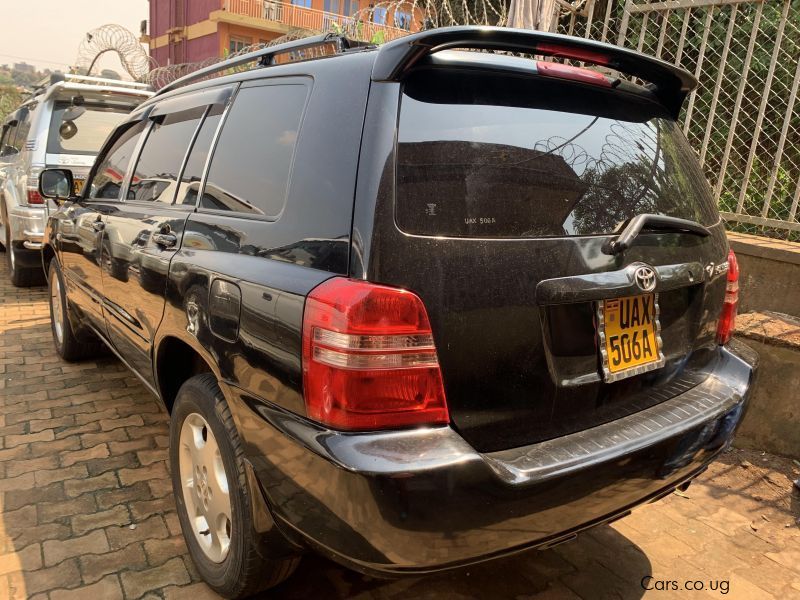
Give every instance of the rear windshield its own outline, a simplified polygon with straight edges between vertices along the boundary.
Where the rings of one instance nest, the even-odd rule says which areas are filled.
[[[95,105],[74,106],[66,102],[57,102],[52,115],[46,152],[54,154],[67,154],[90,155],[97,154],[104,141],[115,127],[124,119],[129,110]]]
[[[711,226],[718,218],[711,192],[697,161],[678,125],[650,100],[625,93],[531,77],[491,74],[471,74],[431,69],[418,73],[405,84],[401,103],[397,153],[396,221],[401,229],[413,234],[491,238],[591,235],[613,232],[625,220],[642,213],[653,213],[689,219]]]

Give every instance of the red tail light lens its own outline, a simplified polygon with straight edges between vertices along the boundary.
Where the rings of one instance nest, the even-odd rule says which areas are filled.
[[[426,424],[447,424],[449,418],[440,370],[427,313],[421,299],[410,291],[341,278],[333,278],[321,284],[310,293],[306,303],[303,327],[303,365],[305,402],[309,417],[337,429],[350,430],[375,430]]]
[[[539,75],[590,84],[605,87],[611,87],[611,81],[601,73],[587,69],[557,63],[541,61],[537,61],[537,71]]]
[[[39,205],[44,204],[44,199],[40,194],[38,190],[29,188],[27,191],[27,200],[28,204],[35,204]]]
[[[587,62],[599,65],[609,65],[609,57],[599,52],[557,44],[547,43],[540,43],[536,45],[536,52],[543,55],[569,59]]]
[[[732,249],[728,256],[728,266],[726,290],[724,301],[718,324],[717,339],[718,343],[722,345],[729,342],[735,328],[735,320],[738,308],[739,290],[739,271],[737,259]]]

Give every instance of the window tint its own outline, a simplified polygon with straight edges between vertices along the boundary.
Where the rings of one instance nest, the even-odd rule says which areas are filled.
[[[428,71],[407,84],[402,101],[398,138],[396,221],[407,233],[469,237],[523,237],[585,235],[612,232],[621,223],[641,213],[653,213],[691,219],[709,226],[717,220],[714,200],[697,160],[676,123],[662,114],[660,108],[644,100],[627,99],[585,86],[577,93],[565,85],[528,78],[493,76],[470,76]]]
[[[14,145],[17,151],[19,152],[23,151],[26,145],[26,142],[30,132],[33,106],[20,109],[19,120],[19,124],[17,128]]]
[[[175,203],[179,204],[196,205],[198,191],[211,143],[219,123],[224,107],[220,105],[214,105],[204,120],[192,148],[182,176]]]
[[[89,191],[89,198],[121,199],[121,192],[122,184],[129,166],[139,138],[148,121],[141,121],[130,127],[116,140],[108,151],[99,160]]]
[[[175,186],[184,157],[205,109],[203,107],[186,111],[166,115],[159,121],[154,122],[145,142],[136,164],[127,196],[129,200],[146,201],[158,201],[171,204],[174,198]]]
[[[284,206],[294,150],[307,94],[307,87],[301,84],[291,85],[272,85],[240,90],[229,113],[214,151],[206,186],[201,201],[204,208],[242,212],[275,217],[280,213]]]
[[[87,104],[82,106],[74,106],[67,102],[57,102],[52,114],[47,144],[47,152],[56,154],[65,153],[72,154],[89,155],[97,153],[105,140],[111,132],[128,114],[129,110]]]

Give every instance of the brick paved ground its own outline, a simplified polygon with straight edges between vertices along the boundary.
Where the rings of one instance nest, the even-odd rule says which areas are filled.
[[[51,341],[45,291],[13,289],[0,267],[0,598],[81,599],[189,598],[196,600],[215,597],[197,578],[182,541],[170,491],[166,460],[167,420],[155,401],[114,358],[69,365],[55,355]],[[269,597],[318,598],[640,598],[643,594],[655,598],[800,598],[800,495],[792,492],[790,483],[800,472],[791,461],[736,451],[729,453],[683,495],[673,495],[609,527],[599,528],[563,546],[433,577],[387,581],[369,579],[316,557],[307,557],[295,576]],[[657,580],[729,581],[729,593],[654,591],[645,593],[639,582],[649,574]]]

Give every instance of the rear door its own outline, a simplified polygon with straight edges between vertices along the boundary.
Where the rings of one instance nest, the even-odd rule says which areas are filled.
[[[491,451],[545,440],[610,421],[668,398],[700,382],[716,355],[714,333],[725,287],[716,265],[726,262],[728,244],[707,183],[678,126],[659,104],[645,94],[524,74],[430,67],[419,70],[403,82],[395,158],[394,200],[390,210],[379,209],[368,275],[371,280],[404,286],[421,295],[431,318],[453,424],[480,450]],[[606,246],[620,225],[645,212],[689,219],[711,229],[706,237],[680,232],[643,232],[627,252],[611,255]]]
[[[117,211],[104,215],[103,270],[104,311],[109,338],[123,358],[146,380],[153,382],[151,350],[154,335],[163,315],[169,263],[181,244],[186,219],[195,208],[196,194],[191,193],[191,185],[200,179],[210,141],[230,93],[229,89],[164,101],[151,111],[144,141],[134,166],[128,175],[124,202],[120,204]]]

